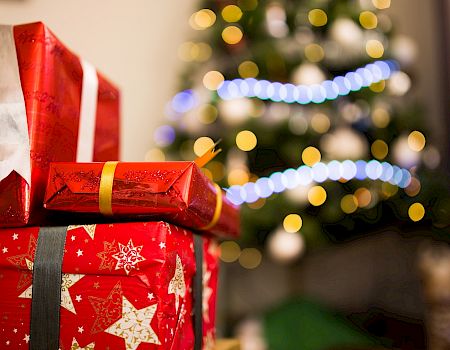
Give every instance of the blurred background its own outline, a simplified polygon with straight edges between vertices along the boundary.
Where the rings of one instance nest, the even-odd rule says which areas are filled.
[[[450,254],[448,246],[450,229],[449,162],[449,87],[450,5],[447,0],[315,0],[151,1],[23,0],[0,0],[0,22],[6,24],[44,21],[62,41],[105,73],[122,90],[122,161],[192,160],[221,138],[222,153],[204,169],[206,175],[228,190],[229,199],[242,206],[242,238],[236,242],[229,241],[221,243],[222,263],[218,310],[218,337],[239,337],[243,350],[282,349],[353,349],[386,348],[409,349],[450,349]]]

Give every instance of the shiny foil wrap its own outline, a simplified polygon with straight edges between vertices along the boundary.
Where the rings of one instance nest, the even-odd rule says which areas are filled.
[[[134,218],[138,215],[166,220],[191,229],[198,230],[210,226],[205,232],[222,237],[237,237],[239,233],[239,209],[228,200],[222,190],[218,193],[217,187],[204,175],[194,162],[118,163],[113,174],[112,192],[103,195],[110,198],[113,217],[120,218]],[[104,163],[52,163],[50,169],[48,183],[44,203],[46,209],[77,213],[99,213],[100,185]],[[217,212],[218,202],[218,195],[221,202],[221,210]]]
[[[143,222],[137,223],[104,224],[69,226],[66,235],[63,258],[59,334],[59,348],[63,350],[75,349],[122,350],[137,349],[180,350],[193,348],[194,340],[193,315],[194,276],[196,269],[193,234],[185,229],[163,222]],[[0,349],[28,349],[30,345],[30,325],[33,267],[36,263],[35,256],[39,238],[39,227],[27,227],[0,230],[0,282]],[[215,242],[206,237],[202,237],[203,245],[203,349],[211,349],[215,336],[214,323],[218,257],[218,249]]]
[[[0,182],[0,227],[11,226],[22,226],[29,223],[43,223],[42,206],[50,161],[76,161],[76,156],[83,74],[80,58],[65,47],[44,24],[40,23],[13,26],[13,32],[19,68],[21,86],[25,103],[30,146],[29,160],[31,168],[31,183],[29,184],[14,170]],[[94,149],[93,159],[97,161],[102,161],[118,159],[119,143],[119,90],[101,75],[97,73],[98,81],[98,94],[96,115]]]

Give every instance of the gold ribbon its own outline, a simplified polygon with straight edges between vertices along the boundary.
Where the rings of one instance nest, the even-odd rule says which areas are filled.
[[[214,213],[212,218],[210,222],[206,225],[198,229],[201,230],[208,230],[215,226],[217,223],[220,217],[222,209],[222,202],[223,204],[222,197],[222,191],[220,187],[216,184],[214,182],[214,184],[216,191],[216,205]]]
[[[113,216],[112,207],[112,194],[114,178],[115,171],[118,163],[117,161],[110,161],[104,163],[102,170],[99,189],[99,209],[100,213],[107,216]]]
[[[223,150],[221,149],[215,149],[217,145],[221,142],[220,138],[217,142],[215,142],[213,146],[209,149],[201,156],[196,158],[194,161],[199,168],[203,167],[213,159]]]

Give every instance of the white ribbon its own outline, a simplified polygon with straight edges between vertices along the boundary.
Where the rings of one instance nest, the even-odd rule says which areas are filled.
[[[78,135],[77,149],[76,162],[92,162],[93,160],[95,134],[95,130],[98,90],[98,79],[96,71],[93,65],[81,58],[81,63],[83,71],[82,94],[81,98],[80,115]]]
[[[0,25],[0,181],[7,177],[12,171],[16,171],[19,175],[23,177],[30,186],[31,183],[30,146],[25,105],[21,84],[17,57],[13,33],[13,26],[5,25]]]

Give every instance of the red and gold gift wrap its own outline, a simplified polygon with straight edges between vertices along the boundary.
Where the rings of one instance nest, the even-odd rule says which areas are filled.
[[[148,349],[192,349],[194,343],[193,314],[193,277],[196,270],[192,232],[164,222],[105,224],[69,226],[67,229],[62,266],[59,343],[62,350],[77,349],[143,350]],[[0,319],[0,349],[28,349],[30,342],[30,325],[33,266],[39,234],[39,227],[0,230]],[[202,237],[203,247],[203,349],[210,349],[215,337],[214,323],[217,274],[217,245],[206,237]]]
[[[222,190],[205,176],[195,162],[159,162],[137,163],[114,162],[100,163],[55,163],[51,164],[44,205],[47,209],[79,213],[100,213],[120,218],[134,218],[138,215],[157,217],[194,230],[206,232],[221,237],[237,237],[239,233],[239,212],[237,207],[228,200]]]
[[[42,223],[42,205],[50,162],[59,161],[102,161],[118,159],[119,145],[119,91],[90,65],[66,48],[42,22],[15,26],[0,26],[0,200],[0,226],[22,226],[29,223]]]

